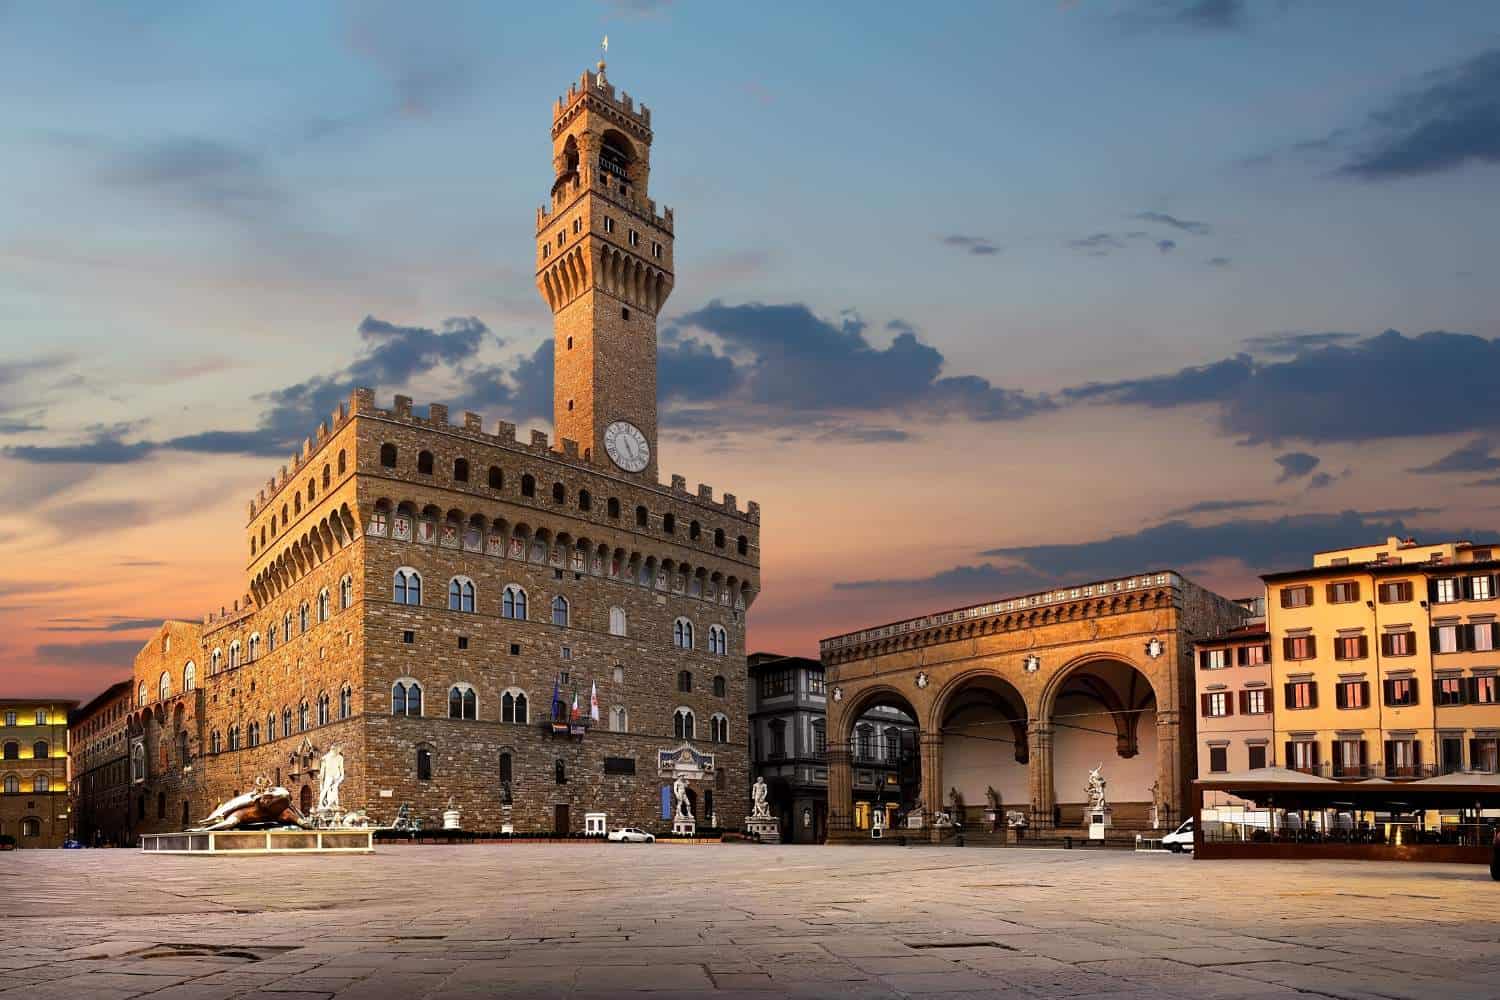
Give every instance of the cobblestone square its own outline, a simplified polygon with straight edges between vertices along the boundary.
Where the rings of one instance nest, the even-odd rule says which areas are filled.
[[[610,997],[639,993],[676,997],[858,996],[1191,997],[1494,997],[1500,970],[1500,923],[1494,918],[1497,887],[1482,867],[1346,862],[1195,862],[1184,857],[1075,850],[657,845],[386,846],[371,856],[151,857],[131,851],[17,852],[0,856],[6,934],[0,940],[0,997],[197,1000],[252,996],[285,1000],[537,996]]]

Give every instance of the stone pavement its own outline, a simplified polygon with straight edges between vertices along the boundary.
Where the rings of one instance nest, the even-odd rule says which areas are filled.
[[[1198,862],[1175,856],[1074,850],[655,845],[384,847],[371,857],[152,858],[132,851],[18,851],[0,855],[0,998],[204,1000],[246,996],[285,1000],[522,996],[619,997],[641,990],[668,997],[979,997],[1469,997],[1500,996],[1500,888],[1482,867],[1342,862]]]

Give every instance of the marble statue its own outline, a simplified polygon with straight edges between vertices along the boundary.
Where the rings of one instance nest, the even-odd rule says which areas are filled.
[[[320,789],[317,810],[320,814],[337,814],[340,810],[339,789],[345,778],[344,758],[339,746],[335,744],[322,756],[319,769],[320,777]]]
[[[286,787],[272,786],[264,775],[256,777],[251,791],[235,797],[220,805],[194,829],[198,831],[219,831],[239,828],[260,827],[309,827],[308,821],[293,804],[291,793]]]
[[[771,819],[768,798],[768,788],[763,777],[758,776],[752,788],[752,797],[753,801],[751,819]]]
[[[1090,770],[1085,789],[1091,812],[1102,812],[1107,810],[1106,787],[1106,781],[1102,776],[1102,762]]]
[[[675,814],[678,820],[692,820],[692,810],[687,796],[688,786],[687,781],[680,774],[674,782],[672,787],[676,805]]]

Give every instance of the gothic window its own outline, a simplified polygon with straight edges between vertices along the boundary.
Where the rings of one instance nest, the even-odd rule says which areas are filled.
[[[748,554],[748,540],[746,536],[742,535],[737,537],[736,544],[736,548],[737,554],[743,556]]]
[[[675,533],[675,516],[670,513],[665,513],[662,518],[662,528],[663,532],[670,535]]]
[[[277,735],[276,726],[276,718],[274,713],[267,713],[265,725],[265,741],[269,743],[275,740]],[[186,743],[186,732],[180,734],[183,747],[185,751]]]
[[[416,754],[416,775],[418,780],[431,780],[433,775],[432,762],[432,752],[426,745],[417,747]]]
[[[501,752],[499,759],[499,780],[504,784],[510,784],[513,780],[513,761],[512,754],[508,752]]]
[[[304,699],[299,703],[298,712],[298,730],[305,733],[309,728],[309,703]]]
[[[214,730],[211,735],[210,742],[210,746],[212,754],[220,754],[223,750],[222,736],[218,730]]]
[[[341,689],[339,703],[339,719],[348,719],[352,714],[352,687],[346,683]]]
[[[694,645],[693,624],[688,619],[680,617],[674,621],[672,642],[675,647],[685,649],[692,649]]]
[[[552,602],[552,625],[566,627],[569,623],[569,602],[564,596],[555,596]]]
[[[613,519],[618,519],[620,516],[620,503],[618,498],[610,497],[607,502],[607,516]]]
[[[720,625],[711,625],[708,634],[708,646],[710,654],[725,655],[728,651],[727,631]]]
[[[695,735],[695,723],[694,714],[690,709],[683,707],[674,711],[673,724],[674,737],[681,739],[693,739]]]
[[[455,577],[450,580],[448,598],[448,609],[471,613],[475,611],[475,586],[472,581],[465,577]]]
[[[293,620],[291,612],[287,611],[284,615],[283,620],[283,640],[289,642],[293,635]]]
[[[317,617],[319,622],[323,622],[327,621],[330,615],[330,596],[328,590],[325,588],[319,591],[317,599]]]
[[[559,482],[553,484],[552,491],[552,497],[555,504],[561,505],[566,502],[566,490],[563,484]]]
[[[727,679],[722,675],[717,675],[713,680],[713,692],[716,697],[725,697],[727,693]]]
[[[501,721],[506,723],[523,724],[528,723],[528,708],[526,695],[522,692],[514,690],[504,692],[502,697],[501,710]]]
[[[457,482],[469,482],[470,470],[469,462],[463,458],[458,458],[454,460],[453,473],[453,480]]]
[[[421,576],[416,570],[409,567],[404,567],[395,571],[393,581],[393,599],[395,603],[406,605],[421,605]]]
[[[255,747],[260,744],[260,727],[258,722],[251,722],[248,727],[248,746]]]
[[[426,450],[419,452],[417,463],[417,470],[419,474],[432,476],[434,467],[434,460],[431,453]]]
[[[527,596],[525,590],[518,585],[510,584],[505,587],[502,599],[502,617],[508,619],[527,620]]]
[[[721,549],[725,547],[725,534],[723,529],[715,529],[714,534],[714,546]]]
[[[616,636],[627,636],[627,620],[625,611],[619,607],[611,607],[609,615],[609,634]]]
[[[240,730],[238,725],[229,727],[228,734],[228,749],[231,751],[236,751],[240,749],[241,743]]]
[[[466,684],[457,684],[450,688],[448,699],[448,717],[452,719],[477,720],[477,697],[473,688]]]
[[[317,717],[319,725],[326,725],[330,720],[330,697],[325,691],[319,694],[317,701]]]
[[[282,714],[282,738],[288,738],[293,734],[292,713],[290,707],[283,707]]]
[[[278,631],[274,624],[267,630],[268,650],[274,652],[278,643]]]
[[[169,673],[164,672],[160,675],[158,691],[160,701],[167,701],[171,696],[171,679]]]
[[[346,454],[342,448],[337,455],[337,474],[341,476],[345,474],[346,470]]]
[[[611,708],[609,714],[609,726],[611,731],[624,733],[629,731],[628,711],[624,706],[618,705]]]
[[[710,737],[713,742],[722,743],[728,742],[728,717],[720,713],[717,713],[711,717],[711,735]]]
[[[701,525],[695,520],[690,522],[689,531],[689,536],[691,540],[699,540],[701,536]]]
[[[241,646],[239,640],[237,639],[231,642],[229,647],[228,664],[229,669],[234,669],[238,667],[240,663],[240,654]]]
[[[684,693],[690,693],[692,690],[692,672],[687,670],[683,670],[678,673],[677,686],[678,691]]]
[[[249,637],[248,644],[248,656],[246,662],[252,662],[259,659],[260,653],[261,638],[259,633],[254,633]]]
[[[341,609],[346,609],[352,606],[353,594],[353,583],[352,576],[345,575],[340,581],[339,586],[339,605]]]
[[[381,445],[380,454],[380,463],[383,468],[395,468],[397,463],[397,450],[395,445],[390,443],[386,443]]]
[[[645,506],[637,506],[635,512],[636,526],[645,528],[649,526],[649,512]]]
[[[33,750],[33,758],[43,760],[47,759],[49,754],[49,744],[43,740],[39,740],[34,743]]]
[[[303,601],[299,606],[298,613],[298,627],[299,633],[304,633],[308,630],[310,621],[310,608],[308,602]]]
[[[591,494],[586,490],[580,490],[578,494],[578,507],[580,511],[586,512],[591,511],[592,503]]]
[[[524,497],[535,498],[535,478],[530,473],[522,475],[521,486],[521,493]]]

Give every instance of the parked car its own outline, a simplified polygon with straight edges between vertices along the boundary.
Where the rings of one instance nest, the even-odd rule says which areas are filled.
[[[621,828],[608,832],[607,840],[611,842],[634,843],[654,843],[656,838],[650,833],[637,828]]]
[[[64,849],[82,849],[86,846],[81,842],[73,838],[69,838],[63,842],[62,847]]]
[[[1174,853],[1192,852],[1194,848],[1194,820],[1190,818],[1186,820],[1175,830],[1162,838],[1162,845]]]

